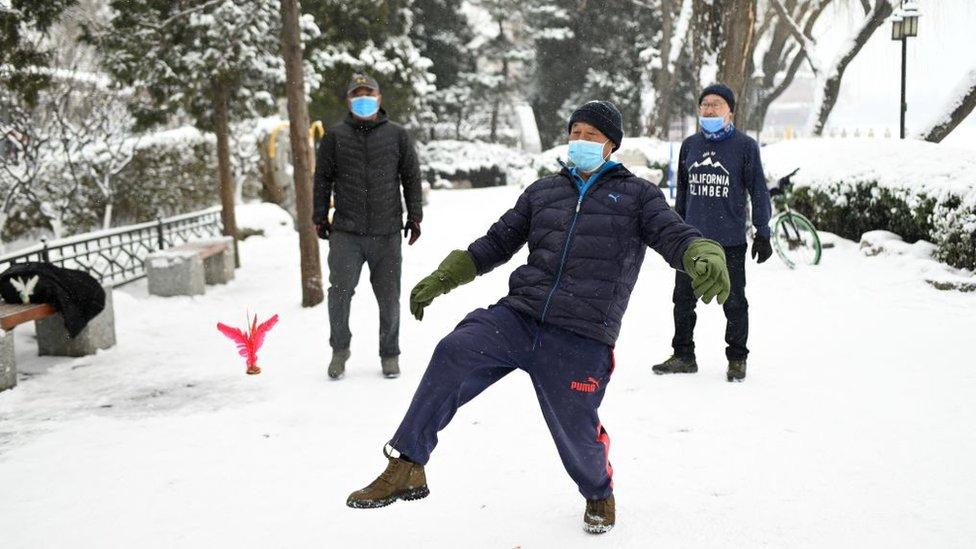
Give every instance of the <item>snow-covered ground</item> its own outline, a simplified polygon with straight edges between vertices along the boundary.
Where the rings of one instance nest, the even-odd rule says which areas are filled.
[[[699,308],[699,374],[668,377],[652,376],[649,366],[670,354],[672,273],[658,257],[649,254],[616,350],[617,367],[600,413],[611,437],[619,524],[608,535],[595,539],[580,530],[583,501],[561,466],[526,375],[516,372],[458,411],[427,468],[431,497],[378,510],[351,510],[344,505],[347,494],[371,481],[386,465],[380,450],[404,412],[436,342],[469,310],[492,303],[505,292],[508,274],[524,256],[434,302],[421,324],[406,313],[408,289],[454,248],[465,246],[516,199],[517,187],[435,192],[426,213],[422,239],[404,251],[403,377],[392,381],[380,377],[375,303],[364,274],[353,308],[353,355],[345,380],[330,383],[324,371],[329,357],[326,307],[300,308],[297,240],[285,213],[265,205],[241,207],[239,223],[269,232],[241,243],[243,266],[232,283],[195,298],[150,298],[143,281],[114,292],[119,344],[113,349],[80,359],[37,357],[31,325],[15,330],[20,385],[0,395],[0,543],[5,548],[72,547],[804,547],[971,547],[976,536],[976,401],[976,295],[929,288],[913,264],[896,255],[863,256],[853,242],[839,241],[816,268],[790,271],[775,257],[762,266],[748,265],[751,324],[749,378],[742,384],[725,383],[724,316],[715,304]],[[259,356],[263,374],[248,377],[230,342],[214,328],[217,321],[242,324],[246,311],[282,315]]]

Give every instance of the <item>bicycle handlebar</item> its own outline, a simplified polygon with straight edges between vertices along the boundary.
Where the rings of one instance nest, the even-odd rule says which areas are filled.
[[[786,190],[791,184],[791,178],[798,172],[800,168],[793,169],[793,171],[779,179],[775,188],[770,190],[770,195],[775,196],[783,194]]]

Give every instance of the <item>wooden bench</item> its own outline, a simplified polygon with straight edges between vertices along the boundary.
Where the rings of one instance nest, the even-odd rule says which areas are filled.
[[[164,297],[184,295],[203,295],[207,284],[222,284],[234,279],[235,256],[232,236],[219,239],[186,243],[179,246],[154,252],[146,258],[145,264],[150,294]]]
[[[0,303],[0,327],[5,331],[10,331],[18,325],[31,321],[36,321],[58,313],[51,304],[12,304]]]
[[[39,355],[79,357],[94,354],[100,349],[106,349],[115,345],[114,311],[111,287],[105,287],[106,295],[104,308],[74,339],[69,336],[60,313],[51,304],[10,304],[0,303],[0,384],[0,391],[14,387],[17,382],[17,373],[14,349],[14,335],[12,330],[17,326],[31,321],[35,322]]]

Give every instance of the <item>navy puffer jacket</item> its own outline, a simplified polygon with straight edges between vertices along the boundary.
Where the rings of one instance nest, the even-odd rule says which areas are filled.
[[[619,334],[621,322],[648,246],[658,252],[673,268],[682,269],[682,257],[690,243],[701,236],[698,230],[684,222],[668,205],[660,189],[635,175],[621,165],[615,164],[604,171],[581,198],[575,175],[564,168],[560,173],[542,178],[526,188],[513,208],[508,211],[481,237],[467,247],[480,275],[506,262],[527,242],[529,247],[528,263],[515,269],[509,280],[510,292],[500,302],[542,321],[613,346]]]

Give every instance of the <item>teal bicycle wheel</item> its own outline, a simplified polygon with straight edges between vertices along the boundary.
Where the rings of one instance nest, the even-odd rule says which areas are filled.
[[[801,265],[815,265],[819,263],[822,249],[819,237],[812,223],[801,214],[791,212],[779,215],[774,223],[772,243],[777,255],[791,268]]]

